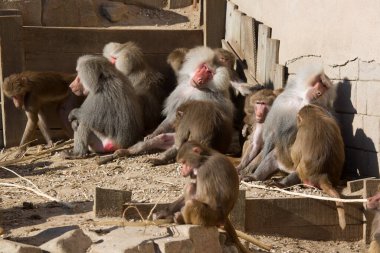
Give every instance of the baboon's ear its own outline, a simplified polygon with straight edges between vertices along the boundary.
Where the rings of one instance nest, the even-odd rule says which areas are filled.
[[[193,147],[192,151],[193,149],[193,153],[194,152],[198,154],[200,154],[202,150],[200,147]]]

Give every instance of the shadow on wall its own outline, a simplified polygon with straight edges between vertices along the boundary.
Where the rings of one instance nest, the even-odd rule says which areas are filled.
[[[349,180],[368,177],[379,177],[379,165],[377,159],[377,155],[374,143],[371,138],[367,136],[362,128],[363,124],[362,115],[358,114],[354,106],[351,101],[351,91],[352,83],[347,79],[345,79],[338,84],[337,93],[337,98],[335,102],[336,116],[339,121],[345,145],[346,157],[342,178]]]

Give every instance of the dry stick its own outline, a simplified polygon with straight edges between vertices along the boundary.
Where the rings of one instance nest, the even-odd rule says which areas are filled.
[[[159,199],[158,199],[153,207],[150,211],[147,217],[147,220],[150,220],[151,215],[152,217],[153,212],[157,206],[158,204],[161,200],[166,194],[164,192]]]
[[[66,145],[74,143],[72,139],[57,145],[49,149],[43,151],[36,154],[25,157],[19,158],[3,161],[0,162],[0,166],[6,166],[21,162],[23,162],[34,159],[34,158],[42,156],[46,154],[48,154],[55,150],[60,148]]]
[[[33,189],[33,188],[20,185],[16,184],[8,183],[0,183],[0,186],[10,187],[22,189],[29,191],[31,191],[37,195],[40,196],[44,197],[52,201],[55,201],[59,203],[63,203],[61,201],[55,198],[48,195],[37,189]]]
[[[115,154],[111,154],[109,155],[101,156],[96,159],[97,166],[98,165],[102,165],[112,161],[117,158],[119,157]]]
[[[241,182],[243,184],[249,187],[257,188],[266,190],[277,191],[287,194],[297,196],[305,197],[315,199],[331,201],[337,202],[350,203],[366,203],[367,201],[367,199],[347,199],[335,198],[329,197],[317,196],[306,194],[293,192],[285,190],[278,188],[271,188],[264,186],[256,185],[251,183]]]
[[[251,236],[241,231],[235,229],[236,232],[238,237],[247,241],[259,247],[268,251],[269,251],[273,248],[271,247],[273,246],[265,244]],[[223,229],[219,229],[219,230],[227,232]]]

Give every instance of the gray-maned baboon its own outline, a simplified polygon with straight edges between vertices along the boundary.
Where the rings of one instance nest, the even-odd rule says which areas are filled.
[[[144,58],[143,52],[139,46],[133,42],[119,43],[111,42],[106,44],[103,50],[103,55],[113,63],[117,69],[127,76],[133,86],[140,101],[144,115],[145,133],[149,133],[154,130],[163,119],[161,113],[165,98],[169,95],[171,88],[166,83],[162,74],[154,70],[149,66]]]
[[[72,158],[85,156],[89,152],[88,145],[94,151],[100,153],[107,152],[111,152],[119,148],[125,148],[137,142],[143,136],[143,124],[142,113],[137,96],[129,80],[109,62],[105,57],[86,55],[79,58],[77,62],[77,72],[84,89],[84,93],[88,94],[84,102],[80,108],[72,110],[69,116],[69,120],[73,122],[76,127],[74,134],[74,148],[71,154],[66,155]]]

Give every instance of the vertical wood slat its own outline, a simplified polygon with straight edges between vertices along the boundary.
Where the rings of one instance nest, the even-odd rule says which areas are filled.
[[[221,41],[224,37],[225,33],[225,24],[226,6],[227,2],[218,0],[203,0],[204,12],[204,45],[214,48],[221,47]]]
[[[245,58],[244,57],[242,53],[241,46],[241,27],[243,14],[238,9],[234,9],[232,15],[232,28],[231,26],[232,32],[232,37],[230,41],[229,42],[236,52],[240,58],[241,59]]]
[[[225,30],[225,40],[231,42],[232,40],[233,22],[232,24],[233,19],[232,18],[233,12],[236,8],[237,10],[237,6],[230,1],[227,1],[226,10]]]
[[[285,87],[285,83],[286,81],[285,79],[286,67],[282,65],[278,64],[276,64],[274,70],[273,78],[273,83],[274,89],[283,88]]]
[[[0,62],[1,60],[0,69],[0,81],[1,87],[4,78],[14,73],[17,73],[23,71],[24,61],[24,52],[22,38],[22,16],[6,13],[4,14],[0,14]],[[24,129],[19,126],[25,126],[25,117],[22,111],[16,109],[10,99],[4,99],[4,95],[1,91],[2,109],[3,139],[2,145],[9,147],[14,145],[18,145]]]
[[[279,40],[271,39],[267,39],[266,53],[265,56],[265,75],[264,84],[270,88],[274,88],[274,76],[276,64],[278,63],[279,59],[279,52],[280,42]]]
[[[259,83],[263,84],[265,83],[266,63],[266,50],[268,38],[272,37],[271,36],[271,28],[265,25],[261,24],[260,24],[258,29],[257,56],[256,74],[256,78]]]
[[[255,77],[256,76],[256,72],[257,50],[257,45],[255,21],[254,19],[248,16],[243,16],[242,19],[241,24],[241,28],[240,32],[241,36],[241,48],[243,56],[246,61],[248,68],[249,73],[253,76]]]

